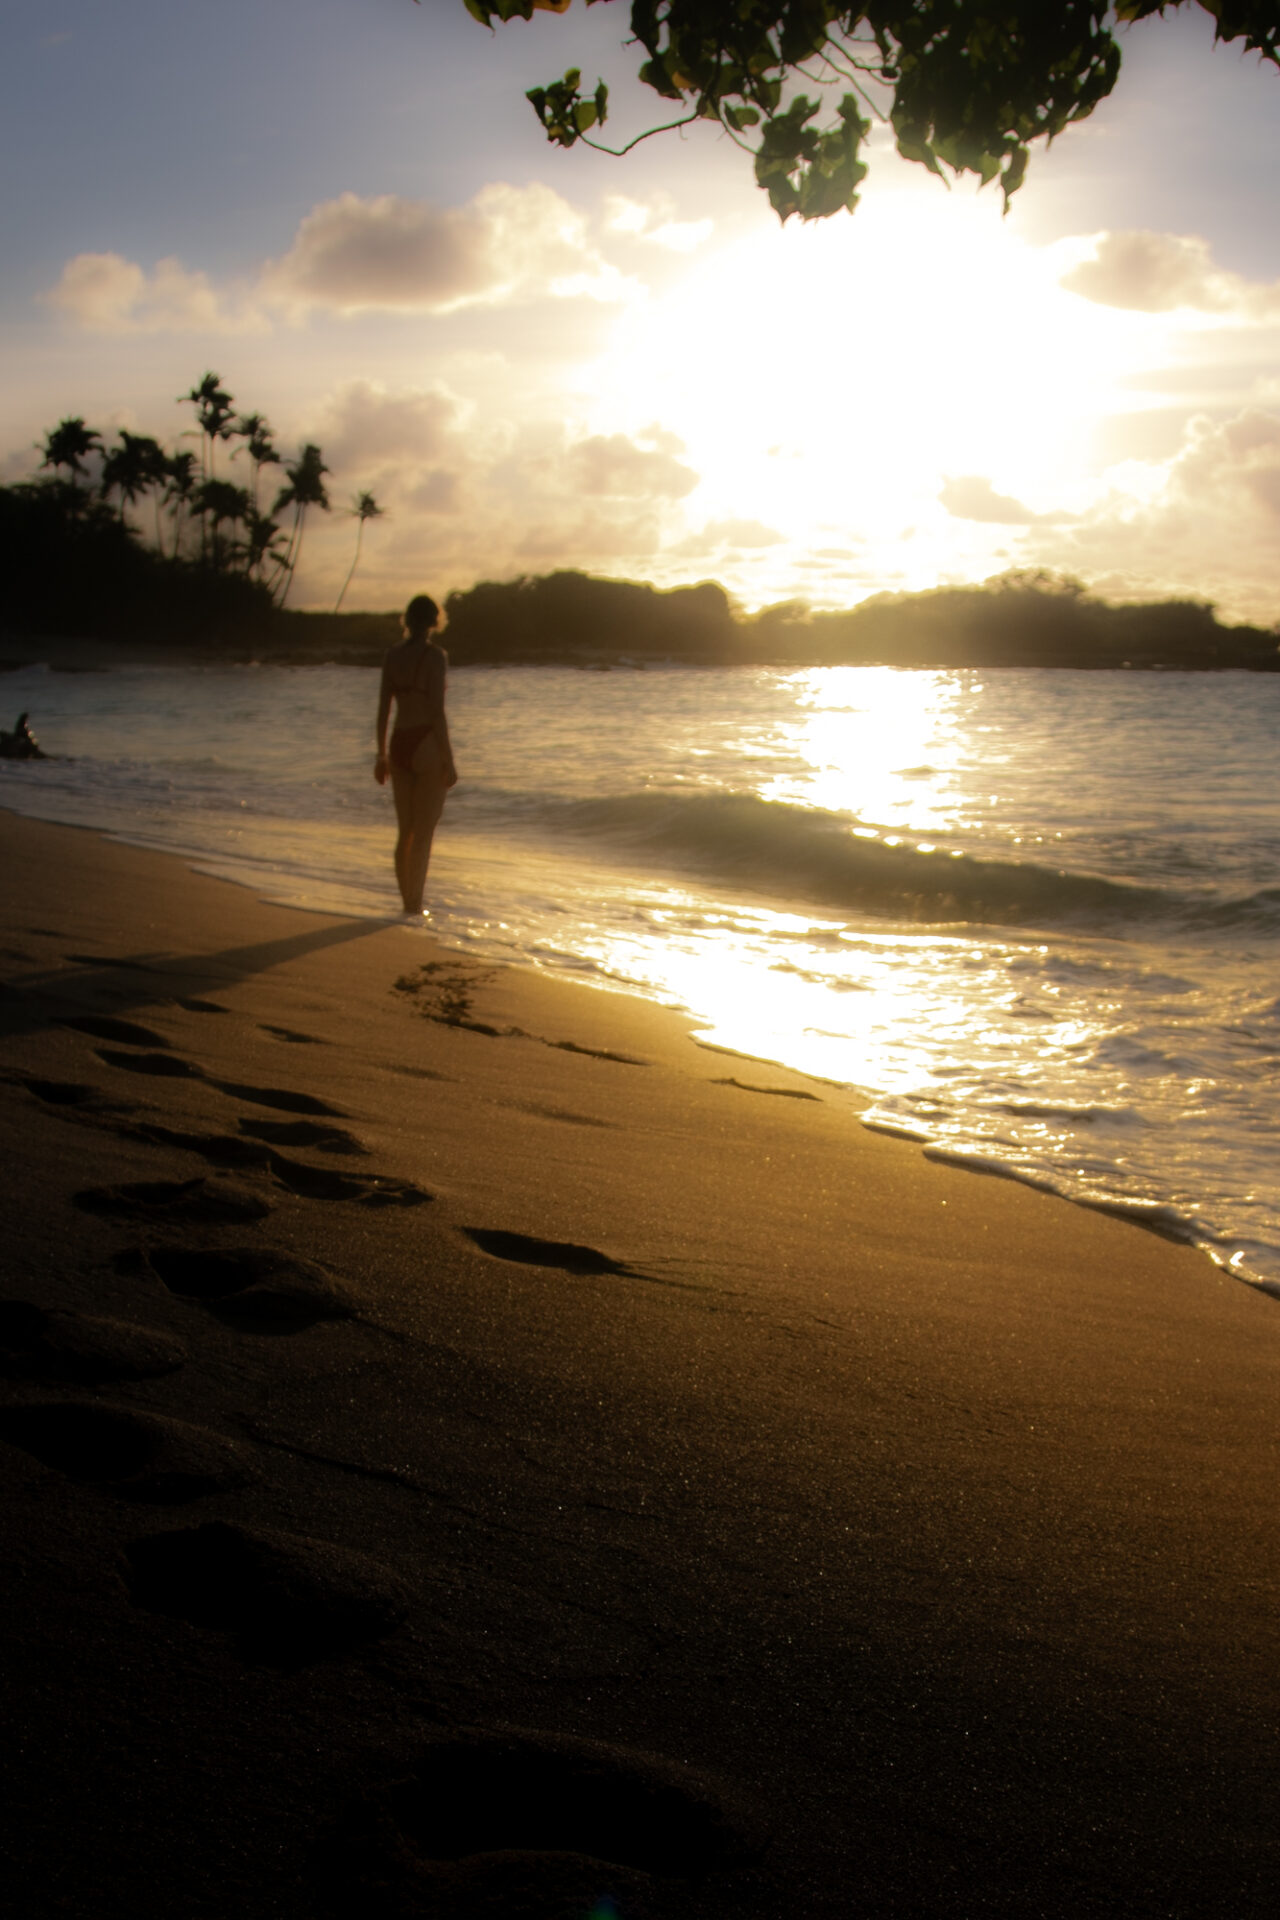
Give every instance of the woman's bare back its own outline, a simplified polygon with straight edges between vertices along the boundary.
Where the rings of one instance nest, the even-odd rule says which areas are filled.
[[[384,669],[396,707],[395,730],[433,723],[441,712],[447,661],[443,650],[433,642],[408,639],[392,647],[385,656]]]

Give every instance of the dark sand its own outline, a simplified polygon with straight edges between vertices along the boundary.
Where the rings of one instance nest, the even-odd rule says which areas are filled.
[[[800,1920],[869,1916],[1271,1915],[1277,1908],[1277,1500],[1280,1307],[1150,1234],[1016,1185],[929,1163],[913,1145],[863,1131],[830,1088],[696,1047],[679,1019],[639,1003],[434,953],[396,928],[289,913],[159,856],[1,814],[5,1299],[0,1334],[7,1691],[3,1799],[11,1913],[147,1920],[490,1920]]]

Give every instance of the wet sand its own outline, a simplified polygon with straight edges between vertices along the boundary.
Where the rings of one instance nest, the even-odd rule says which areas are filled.
[[[633,1000],[476,963],[382,925],[300,914],[92,834],[0,815],[4,868],[0,1073],[7,1256],[0,1344],[7,1687],[3,1842],[23,1916],[604,1920],[950,1915],[1271,1915],[1277,1882],[1277,1501],[1280,1310],[1184,1248],[1021,1186],[929,1162],[914,1145],[864,1131],[833,1089],[697,1046],[678,1017]]]

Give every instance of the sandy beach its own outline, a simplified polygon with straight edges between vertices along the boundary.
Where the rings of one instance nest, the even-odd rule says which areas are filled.
[[[914,1144],[866,1131],[834,1089],[698,1045],[679,1017],[644,1003],[462,958],[388,924],[301,914],[94,834],[0,815],[5,865],[1,1077],[7,1202],[0,1425],[8,1661],[4,1847],[24,1917],[640,1920],[936,1915],[1270,1915],[1276,1892],[1278,1305],[1154,1234],[1013,1183],[930,1162]]]

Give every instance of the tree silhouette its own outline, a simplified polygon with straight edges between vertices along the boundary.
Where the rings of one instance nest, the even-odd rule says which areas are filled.
[[[385,511],[370,492],[361,492],[354,498],[351,513],[357,520],[357,537],[354,557],[335,604],[334,612],[338,613],[359,561],[364,525],[370,519],[383,516]]]
[[[40,466],[53,468],[55,472],[63,467],[67,467],[71,488],[77,492],[79,481],[85,470],[83,463],[86,454],[103,449],[101,437],[97,430],[87,429],[83,417],[66,417],[49,431],[42,445],[43,458]]]
[[[284,605],[298,564],[309,508],[331,508],[324,480],[329,471],[315,442],[302,445],[270,514],[261,510],[259,496],[262,468],[282,463],[267,419],[262,413],[235,415],[232,398],[216,372],[209,371],[183,398],[195,407],[199,427],[179,437],[201,436],[200,454],[187,447],[170,454],[156,439],[121,428],[110,446],[78,416],[62,419],[40,442],[44,466],[54,469],[54,478],[31,482],[47,518],[112,527],[113,536],[137,553],[141,551],[141,529],[131,522],[129,509],[149,492],[155,499],[154,560],[174,574],[204,575],[214,604],[224,604],[230,577],[239,575],[260,603]],[[238,486],[212,472],[217,442],[234,439],[253,464],[253,487]],[[355,495],[351,510],[358,523],[354,557],[338,598],[340,607],[360,561],[364,522],[383,513],[372,493]],[[100,487],[76,484],[86,479],[86,456],[102,454]],[[276,519],[285,507],[293,509],[286,534]],[[162,524],[162,510],[169,515],[169,529]],[[199,523],[198,545],[191,529]]]
[[[199,510],[209,523],[211,530],[211,559],[215,568],[223,566],[228,557],[220,543],[219,533],[222,524],[243,522],[252,510],[252,503],[248,491],[223,480],[211,479],[203,482],[197,491],[196,502]]]
[[[112,493],[119,493],[119,513],[122,527],[125,522],[125,507],[129,507],[152,485],[152,460],[148,451],[151,447],[159,451],[156,440],[146,440],[142,434],[131,434],[122,425],[118,443],[107,449],[102,466],[102,497],[108,500]]]
[[[243,546],[246,573],[255,578],[260,578],[264,568],[269,561],[283,571],[285,564],[285,549],[280,545],[283,536],[276,520],[251,504],[243,520],[244,527]]]
[[[323,464],[319,445],[305,443],[294,466],[286,466],[287,486],[281,490],[273,508],[273,517],[292,505],[294,518],[283,567],[282,582],[279,604],[283,606],[291,586],[300,553],[305,516],[309,507],[318,506],[328,512],[330,504],[322,479],[329,469]]]
[[[1007,203],[1025,177],[1031,143],[1050,140],[1091,113],[1116,85],[1122,58],[1112,27],[1179,10],[1191,0],[887,0],[632,0],[629,41],[644,50],[638,77],[664,100],[678,104],[677,117],[614,149],[588,137],[607,118],[608,94],[603,82],[584,95],[578,69],[527,95],[550,141],[567,148],[582,140],[607,152],[623,153],[650,135],[702,119],[713,121],[754,157],[756,178],[781,218],[819,219],[854,205],[866,169],[860,150],[875,118],[891,126],[900,155],[938,174],[972,172],[985,184],[998,178]],[[1273,0],[1193,0],[1213,18],[1215,35],[1280,65],[1280,10]],[[463,0],[469,14],[486,25],[543,12],[566,13],[570,0]],[[794,90],[797,82],[820,90],[818,99]]]
[[[201,475],[206,479],[215,478],[215,457],[217,440],[229,440],[235,430],[232,422],[234,407],[232,396],[221,386],[220,375],[210,371],[205,373],[195,387],[181,398],[195,405],[201,438]]]
[[[152,437],[133,434],[120,428],[118,444],[106,451],[102,467],[101,486],[103,497],[108,498],[113,491],[118,493],[120,521],[124,523],[126,506],[132,505],[145,493],[159,488],[166,475],[167,461],[160,444]],[[157,537],[159,532],[157,507]]]
[[[232,431],[245,442],[245,447],[234,449],[232,459],[241,451],[247,452],[253,467],[252,498],[255,511],[258,507],[261,471],[264,466],[283,464],[273,442],[270,425],[265,416],[257,412],[239,417]]]
[[[196,492],[196,454],[187,448],[167,457],[166,466],[167,483],[163,495],[163,503],[171,507],[173,521],[173,543],[171,557],[176,559],[179,551],[183,514]]]

